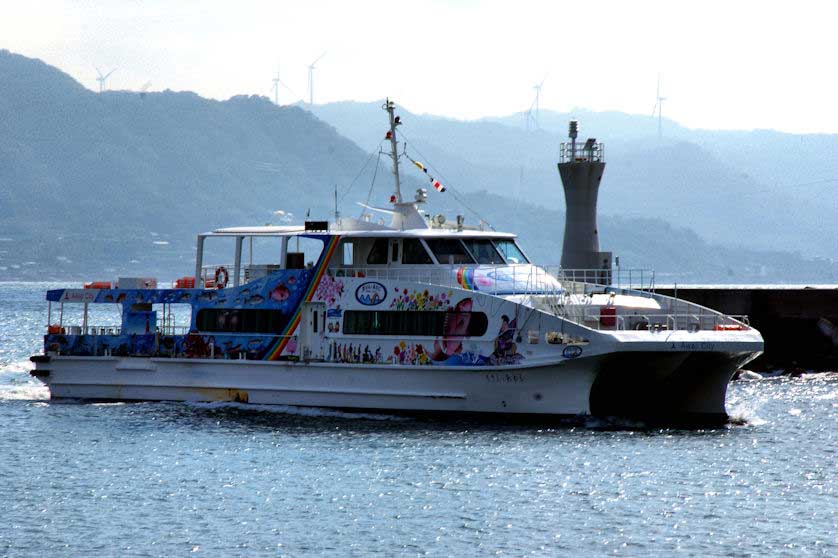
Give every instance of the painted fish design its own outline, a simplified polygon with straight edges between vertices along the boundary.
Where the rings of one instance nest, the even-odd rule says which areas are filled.
[[[290,297],[290,291],[283,283],[278,283],[271,292],[270,295],[271,300],[278,302],[283,302]]]

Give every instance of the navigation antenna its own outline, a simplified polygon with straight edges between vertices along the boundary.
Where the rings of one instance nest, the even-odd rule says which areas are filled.
[[[396,132],[396,127],[401,124],[400,117],[394,115],[395,103],[391,101],[387,98],[382,108],[388,112],[390,128],[387,133],[385,139],[390,140],[391,150],[390,156],[393,161],[393,172],[395,180],[395,203],[402,203],[402,198],[400,190],[400,181],[398,160],[399,158],[397,147]]]

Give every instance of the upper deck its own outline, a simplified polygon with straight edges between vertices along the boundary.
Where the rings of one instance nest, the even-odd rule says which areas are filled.
[[[331,224],[325,221],[308,221],[303,225],[232,227],[218,229],[198,235],[196,263],[196,286],[208,288],[226,287],[228,283],[234,287],[280,270],[311,268],[322,261],[331,273],[346,268],[371,268],[373,272],[418,270],[423,274],[436,266],[445,275],[452,266],[507,266],[530,265],[530,260],[516,241],[516,235],[492,230],[483,224],[478,227],[465,226],[463,217],[458,217],[454,223],[447,223],[445,217],[426,215],[419,210],[417,203],[394,204],[394,210],[375,209],[392,214],[392,221],[388,226],[368,219],[339,219]],[[226,240],[234,240],[233,262],[224,264],[205,265],[205,243]],[[267,259],[254,259],[254,240],[267,247]],[[317,242],[307,244],[305,240]]]

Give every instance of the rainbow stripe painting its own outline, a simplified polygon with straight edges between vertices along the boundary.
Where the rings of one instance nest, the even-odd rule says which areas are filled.
[[[303,298],[272,349],[267,352],[264,360],[278,360],[297,328],[301,319],[302,314],[303,304],[311,301],[323,276],[341,237],[338,234],[330,238],[326,243],[315,273],[310,282]]]
[[[463,289],[475,291],[478,290],[475,283],[474,278],[474,269],[470,269],[464,266],[458,269],[457,274],[457,282]]]

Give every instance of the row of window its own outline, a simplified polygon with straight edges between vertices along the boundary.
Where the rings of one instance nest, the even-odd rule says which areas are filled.
[[[344,314],[344,333],[348,335],[383,335],[449,337],[461,337],[482,336],[487,332],[488,318],[484,312],[435,311],[364,311],[346,310]],[[196,324],[198,331],[226,333],[256,333],[275,334],[281,332],[288,323],[288,316],[278,310],[256,309],[202,309],[197,313]],[[316,333],[318,329],[316,318],[313,327]]]
[[[488,318],[484,312],[428,311],[364,311],[346,310],[344,314],[344,333],[348,335],[387,335],[408,336],[459,337],[481,336],[485,334],[488,326]]]
[[[529,263],[514,241],[509,239],[470,239],[442,238],[427,238],[425,242],[440,264],[518,264]],[[367,263],[373,265],[388,264],[388,249],[390,253],[389,262],[399,262],[399,245],[402,251],[400,260],[402,264],[433,264],[432,260],[420,239],[410,238],[402,239],[400,244],[396,239],[377,238],[368,254]]]
[[[288,317],[282,311],[263,309],[201,309],[196,316],[196,326],[199,331],[216,332],[247,333],[280,333],[288,323]]]

